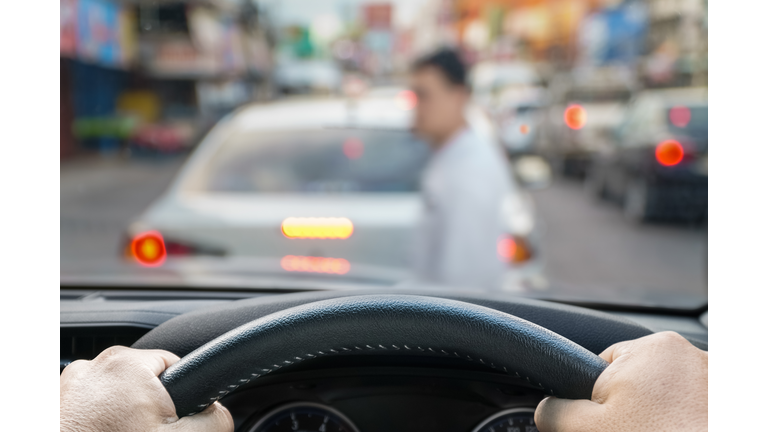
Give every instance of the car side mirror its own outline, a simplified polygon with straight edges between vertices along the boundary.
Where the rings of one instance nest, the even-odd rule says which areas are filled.
[[[531,155],[517,157],[512,163],[512,169],[514,174],[521,185],[526,188],[534,190],[546,188],[552,183],[552,171],[550,166],[545,159],[539,156]]]

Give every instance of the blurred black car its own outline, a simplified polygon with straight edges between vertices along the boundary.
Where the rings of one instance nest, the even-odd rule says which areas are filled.
[[[636,221],[661,218],[670,219],[702,220],[707,217],[708,171],[708,123],[707,90],[703,88],[681,88],[677,89],[649,90],[638,93],[630,103],[622,122],[616,131],[616,138],[613,145],[595,154],[586,179],[586,189],[598,198],[611,199],[622,203],[625,216]]]
[[[549,160],[555,171],[567,177],[584,178],[594,154],[606,147],[611,147],[612,132],[620,123],[623,117],[624,110],[632,95],[634,85],[619,68],[601,67],[586,73],[563,73],[555,75],[549,83],[549,99],[538,118],[539,123],[536,129],[536,152]]]

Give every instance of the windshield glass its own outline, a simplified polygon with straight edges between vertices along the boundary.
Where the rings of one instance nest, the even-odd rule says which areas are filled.
[[[692,2],[672,20],[649,2],[396,0],[245,0],[134,2],[60,0],[60,164],[61,282],[67,286],[227,289],[320,289],[344,286],[436,287],[587,303],[693,309],[707,305],[708,117],[707,2]]]
[[[428,157],[428,148],[410,133],[397,131],[337,130],[275,131],[245,133],[230,138],[210,161],[205,173],[206,190],[212,192],[289,193],[365,193],[388,192],[417,192],[420,173]]]

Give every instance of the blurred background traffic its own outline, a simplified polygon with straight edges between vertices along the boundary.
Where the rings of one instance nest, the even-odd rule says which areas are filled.
[[[500,257],[508,262],[513,281],[508,289],[519,294],[605,302],[694,307],[706,302],[707,136],[707,0],[228,0],[160,1],[60,0],[61,208],[61,272],[109,274],[126,263],[142,264],[135,251],[162,251],[162,257],[273,257],[279,264],[247,262],[250,269],[359,275],[375,279],[387,268],[393,282],[405,278],[404,251],[393,244],[407,241],[405,231],[391,231],[413,219],[413,199],[360,201],[360,209],[329,200],[319,203],[303,196],[276,203],[221,198],[231,192],[359,192],[417,193],[417,179],[427,152],[407,137],[408,112],[416,102],[407,88],[409,67],[418,56],[443,46],[457,47],[470,67],[477,127],[486,127],[507,156],[521,191],[509,206],[510,236],[498,245]],[[348,219],[362,240],[344,247],[311,245],[298,251],[269,237],[276,219],[286,238],[286,218],[309,212],[318,216],[335,213]],[[356,167],[341,174],[328,154],[315,149],[335,144]],[[221,151],[205,155],[203,143],[216,141],[224,129],[234,134]],[[350,135],[345,119],[351,109],[370,130]],[[292,172],[306,172],[310,159],[321,180],[290,177]],[[311,132],[316,116],[343,129]],[[281,123],[280,133],[259,131],[259,123]],[[189,191],[213,192],[191,203]],[[400,128],[393,138],[376,128]],[[267,136],[257,151],[248,146]],[[332,228],[348,223],[334,219]],[[366,231],[367,222],[380,230]]]

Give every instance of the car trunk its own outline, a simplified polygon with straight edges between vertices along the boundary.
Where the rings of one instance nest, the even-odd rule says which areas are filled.
[[[221,250],[228,256],[242,256],[280,259],[289,255],[315,257],[342,258],[354,263],[407,268],[411,236],[419,214],[420,204],[418,194],[411,193],[393,194],[375,194],[332,196],[293,195],[271,195],[259,196],[240,194],[181,195],[160,200],[147,211],[141,221],[142,226],[160,231],[167,241],[176,241]],[[354,228],[352,235],[345,239],[303,239],[286,237],[281,230],[281,223],[288,217],[347,218],[352,221]]]

